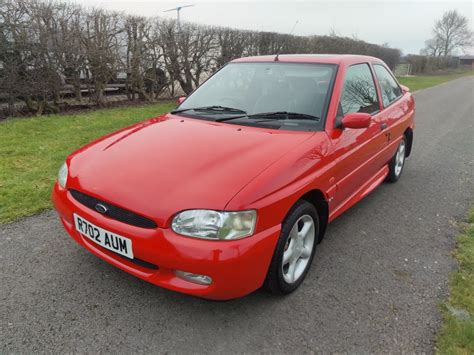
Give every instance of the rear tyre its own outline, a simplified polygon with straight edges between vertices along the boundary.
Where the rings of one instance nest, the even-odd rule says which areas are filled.
[[[402,174],[406,158],[407,141],[404,135],[402,139],[399,144],[399,145],[395,154],[392,158],[389,163],[389,172],[387,176],[385,181],[392,183],[397,182]]]
[[[266,289],[275,294],[287,294],[292,292],[298,288],[306,276],[312,262],[318,241],[319,231],[320,230],[318,214],[315,207],[306,201],[299,200],[292,208],[283,222],[281,232],[267,275],[265,282]]]

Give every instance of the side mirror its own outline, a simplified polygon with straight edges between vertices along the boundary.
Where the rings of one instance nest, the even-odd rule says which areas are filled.
[[[369,127],[371,123],[371,115],[367,113],[350,113],[348,114],[342,118],[342,126],[345,128],[360,129]]]
[[[184,96],[180,96],[182,97],[178,97],[177,102],[178,106],[179,105],[187,98]]]
[[[402,90],[403,94],[410,92],[410,91],[409,87],[408,87],[404,85],[400,85],[400,87]]]

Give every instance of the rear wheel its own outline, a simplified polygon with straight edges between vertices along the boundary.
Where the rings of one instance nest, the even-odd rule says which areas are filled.
[[[404,166],[406,157],[406,153],[407,143],[405,135],[400,142],[396,152],[392,158],[389,163],[389,172],[386,178],[386,182],[394,182],[398,181],[402,173]]]
[[[303,281],[310,267],[316,249],[319,233],[319,221],[317,211],[313,205],[305,201],[298,201],[290,211],[282,225],[282,231],[270,265],[265,283],[266,287],[273,293],[278,294],[286,294],[295,290]]]

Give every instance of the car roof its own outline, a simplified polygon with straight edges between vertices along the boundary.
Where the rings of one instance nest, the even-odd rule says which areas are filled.
[[[363,62],[376,62],[383,63],[383,61],[376,57],[359,55],[343,54],[333,55],[335,54],[280,54],[277,61],[281,62],[302,63],[317,63],[345,65],[350,65]],[[276,55],[267,55],[261,56],[246,57],[233,60],[232,63],[247,62],[274,62]]]

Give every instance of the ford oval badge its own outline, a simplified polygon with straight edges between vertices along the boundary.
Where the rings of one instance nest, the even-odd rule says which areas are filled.
[[[107,207],[100,203],[97,203],[95,206],[95,210],[100,213],[103,214],[104,214],[108,211]]]

